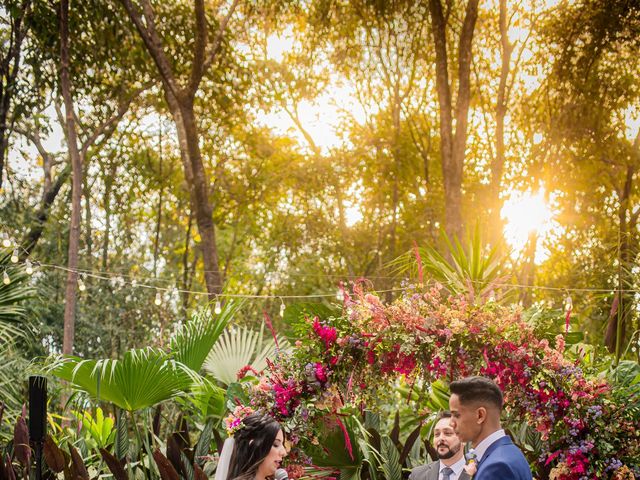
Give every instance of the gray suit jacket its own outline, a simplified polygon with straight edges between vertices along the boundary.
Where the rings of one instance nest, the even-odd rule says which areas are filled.
[[[413,469],[409,477],[409,480],[439,480],[440,461],[436,461],[428,464],[419,466]],[[471,480],[471,477],[464,471],[462,471],[458,480]]]

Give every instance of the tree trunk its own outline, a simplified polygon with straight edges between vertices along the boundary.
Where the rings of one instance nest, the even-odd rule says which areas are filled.
[[[632,289],[635,280],[633,270],[637,248],[634,239],[634,233],[637,229],[638,211],[634,214],[630,212],[630,200],[633,189],[633,180],[637,170],[631,165],[627,165],[623,189],[618,190],[620,201],[618,209],[619,236],[618,255],[618,304],[616,312],[610,317],[605,334],[605,344],[609,351],[616,354],[617,361],[620,357],[626,336],[627,326],[633,313],[632,308],[634,301],[632,293],[622,291]]]
[[[50,209],[62,186],[67,180],[72,171],[68,164],[59,175],[54,183],[47,190],[43,191],[43,194],[40,208],[36,214],[34,223],[27,234],[22,241],[21,244],[23,258],[29,257],[42,235],[49,216]]]
[[[217,294],[222,293],[222,286],[217,249],[215,229],[212,216],[213,210],[209,197],[208,186],[208,180],[202,160],[199,144],[197,127],[192,104],[180,105],[179,111],[171,111],[176,124],[186,178],[189,185],[196,222],[201,239],[201,246],[204,268],[204,277],[210,300],[214,300]]]
[[[8,123],[10,109],[12,100],[16,92],[16,81],[20,67],[22,42],[26,34],[26,28],[24,24],[25,17],[31,4],[31,0],[24,0],[20,6],[18,14],[7,15],[10,20],[10,34],[6,56],[0,53],[0,189],[2,188],[3,178],[3,173],[5,169],[5,158],[8,151],[9,135],[10,129]]]
[[[158,202],[157,213],[156,228],[154,240],[153,269],[153,273],[154,277],[157,277],[157,264],[159,252],[160,233],[162,221],[162,212],[164,189],[165,184],[163,180],[163,161],[162,138],[162,122],[160,122],[159,143],[159,169],[158,176],[160,184],[160,188]]]
[[[189,292],[191,284],[190,279],[189,259],[189,255],[191,236],[191,232],[193,220],[192,210],[190,207],[189,212],[187,229],[185,233],[185,246],[182,258],[183,268],[183,273],[182,286],[183,290],[182,301],[184,313],[187,311],[190,297]]]
[[[491,176],[489,189],[490,195],[489,201],[490,217],[489,225],[490,231],[490,240],[492,245],[496,245],[502,237],[502,221],[500,217],[501,204],[500,199],[501,182],[506,161],[505,151],[504,126],[508,100],[507,95],[507,82],[510,70],[511,55],[514,47],[509,43],[507,27],[507,13],[506,0],[500,0],[499,26],[500,30],[501,52],[501,69],[496,107],[496,131],[495,135],[496,151],[491,164]]]
[[[463,227],[462,210],[462,182],[467,134],[468,114],[470,102],[470,70],[472,55],[472,43],[477,15],[478,0],[468,0],[459,40],[458,55],[458,69],[457,78],[458,84],[455,114],[455,133],[453,127],[453,116],[451,89],[448,71],[448,61],[446,35],[447,27],[440,0],[429,0],[429,5],[436,56],[436,87],[439,105],[441,160],[444,184],[445,202],[445,231],[450,238],[462,236]]]
[[[93,253],[92,246],[93,248],[92,239],[92,215],[90,201],[90,187],[88,183],[87,176],[83,176],[83,195],[85,199],[84,205],[85,221],[85,242],[86,254],[87,258],[91,259]],[[86,161],[84,166],[88,169]]]
[[[102,269],[106,272],[108,265],[108,254],[111,230],[111,204],[113,184],[116,174],[117,167],[115,162],[111,159],[109,167],[109,173],[105,179],[104,209],[105,213],[105,224],[104,239],[102,249]]]
[[[240,0],[234,0],[227,13],[220,22],[219,29],[213,41],[209,42],[207,33],[208,23],[205,13],[204,0],[194,0],[194,16],[195,23],[193,47],[193,60],[187,81],[181,83],[168,57],[163,48],[162,39],[155,26],[155,13],[149,0],[141,0],[142,11],[130,0],[120,0],[137,30],[156,66],[161,79],[164,93],[176,127],[186,179],[190,189],[190,195],[201,240],[201,248],[203,256],[204,276],[209,299],[213,300],[222,290],[212,206],[209,197],[208,178],[202,161],[197,124],[194,112],[194,100],[205,72],[217,58],[227,25]]]
[[[79,254],[79,247],[81,212],[82,178],[82,164],[77,141],[77,137],[74,119],[74,110],[69,73],[69,47],[68,43],[69,37],[69,0],[61,0],[60,6],[59,23],[60,30],[61,86],[65,109],[67,141],[72,169],[72,198],[71,221],[69,236],[68,257],[68,266],[65,296],[64,327],[63,354],[72,354],[74,341],[78,258]]]

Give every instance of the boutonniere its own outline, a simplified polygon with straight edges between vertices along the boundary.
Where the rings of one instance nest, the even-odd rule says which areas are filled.
[[[471,449],[465,454],[466,464],[464,467],[464,471],[471,477],[473,477],[477,471],[477,455],[474,449]]]

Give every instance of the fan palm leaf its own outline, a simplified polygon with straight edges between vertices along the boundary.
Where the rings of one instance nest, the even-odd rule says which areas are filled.
[[[177,361],[195,371],[199,371],[212,348],[224,330],[241,307],[243,302],[230,300],[224,306],[221,312],[214,316],[208,307],[197,311],[188,322],[183,325],[170,342],[170,350]]]
[[[204,364],[204,369],[215,378],[227,386],[237,380],[237,373],[246,366],[251,366],[257,373],[267,368],[267,359],[276,355],[276,342],[272,337],[265,338],[264,331],[264,323],[258,332],[242,327],[236,327],[225,330],[211,350]],[[287,340],[281,336],[277,336],[278,348],[282,351],[288,350],[290,346]]]
[[[177,361],[164,351],[152,348],[129,350],[121,360],[108,359],[92,360],[84,360],[80,358],[64,356],[54,357],[46,367],[46,371],[62,379],[69,381],[75,389],[85,392],[94,398],[110,402],[121,408],[130,412],[150,407],[164,401],[181,395],[190,390],[193,385],[200,382],[199,374]]]

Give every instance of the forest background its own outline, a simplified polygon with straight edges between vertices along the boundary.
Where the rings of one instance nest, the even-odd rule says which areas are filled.
[[[278,326],[286,322],[277,313],[296,302],[337,302],[341,283],[364,277],[390,300],[407,275],[392,262],[417,246],[434,248],[450,259],[446,239],[458,238],[475,253],[496,249],[496,289],[507,286],[522,305],[570,310],[570,327],[598,347],[637,359],[640,131],[640,2],[630,0],[526,1],[268,1],[92,1],[54,4],[37,0],[2,0],[0,34],[0,211],[5,292],[30,298],[21,321],[2,315],[0,385],[4,399],[21,397],[15,379],[32,358],[58,352],[115,359],[134,346],[163,346],[190,310],[209,301],[223,303],[229,294],[249,297],[235,318],[239,323],[258,324],[266,311]],[[11,257],[32,275],[18,282]]]

